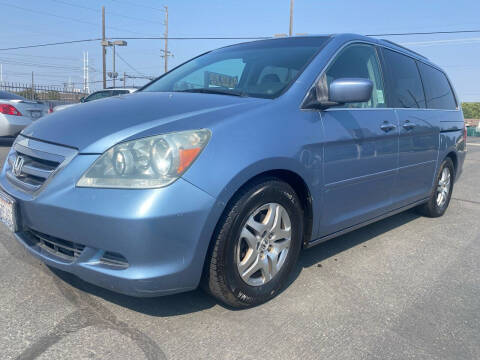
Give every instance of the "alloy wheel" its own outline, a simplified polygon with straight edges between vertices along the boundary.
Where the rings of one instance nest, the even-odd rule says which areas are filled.
[[[445,204],[448,199],[449,193],[450,192],[451,176],[450,170],[448,167],[444,167],[441,174],[437,187],[436,203],[439,208],[442,208]]]
[[[242,229],[236,250],[235,256],[237,268],[241,277],[248,285],[255,286],[260,286],[265,284],[271,280],[280,270],[284,264],[290,247],[292,230],[290,218],[287,212],[283,206],[277,203],[268,203],[256,209],[246,222]]]

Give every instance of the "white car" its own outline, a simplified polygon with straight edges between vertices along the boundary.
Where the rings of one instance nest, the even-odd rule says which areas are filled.
[[[92,93],[86,97],[80,99],[80,103],[88,102],[90,101],[97,100],[108,97],[115,96],[132,93],[136,91],[136,88],[112,88],[110,89],[106,89],[98,91]],[[79,103],[69,104],[56,106],[53,110],[54,112],[68,108],[74,106],[79,105]]]
[[[4,91],[0,91],[0,138],[15,138],[23,129],[34,121],[49,113],[49,106],[40,101],[30,100],[18,95]]]

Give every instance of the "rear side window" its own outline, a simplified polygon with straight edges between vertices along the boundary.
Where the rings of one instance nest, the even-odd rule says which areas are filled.
[[[113,91],[112,95],[114,96],[116,95],[127,94],[130,92],[127,90],[113,90]]]
[[[107,91],[102,91],[96,92],[88,96],[85,100],[86,102],[103,98],[111,96],[111,91],[109,90]]]
[[[448,109],[453,110],[457,108],[457,106],[450,84],[444,74],[440,71],[432,67],[422,63],[418,63],[419,70],[422,78],[425,91],[427,107],[431,109]]]
[[[390,107],[399,108],[425,108],[426,106],[422,83],[418,69],[415,60],[409,57],[387,49],[383,49],[386,68],[389,75],[389,79],[390,87],[389,91],[390,99],[389,103]]]

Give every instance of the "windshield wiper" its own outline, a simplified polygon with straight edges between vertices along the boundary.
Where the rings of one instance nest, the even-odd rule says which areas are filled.
[[[209,88],[191,88],[193,89],[188,89],[178,90],[174,92],[183,92],[200,93],[215,94],[226,95],[243,97],[247,97],[248,95],[242,92],[238,92],[226,90]]]

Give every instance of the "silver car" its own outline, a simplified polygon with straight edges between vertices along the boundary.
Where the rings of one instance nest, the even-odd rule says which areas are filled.
[[[18,133],[35,120],[40,118],[48,113],[49,109],[48,105],[38,101],[30,100],[18,95],[4,91],[0,91],[0,138],[5,138],[16,137]]]

